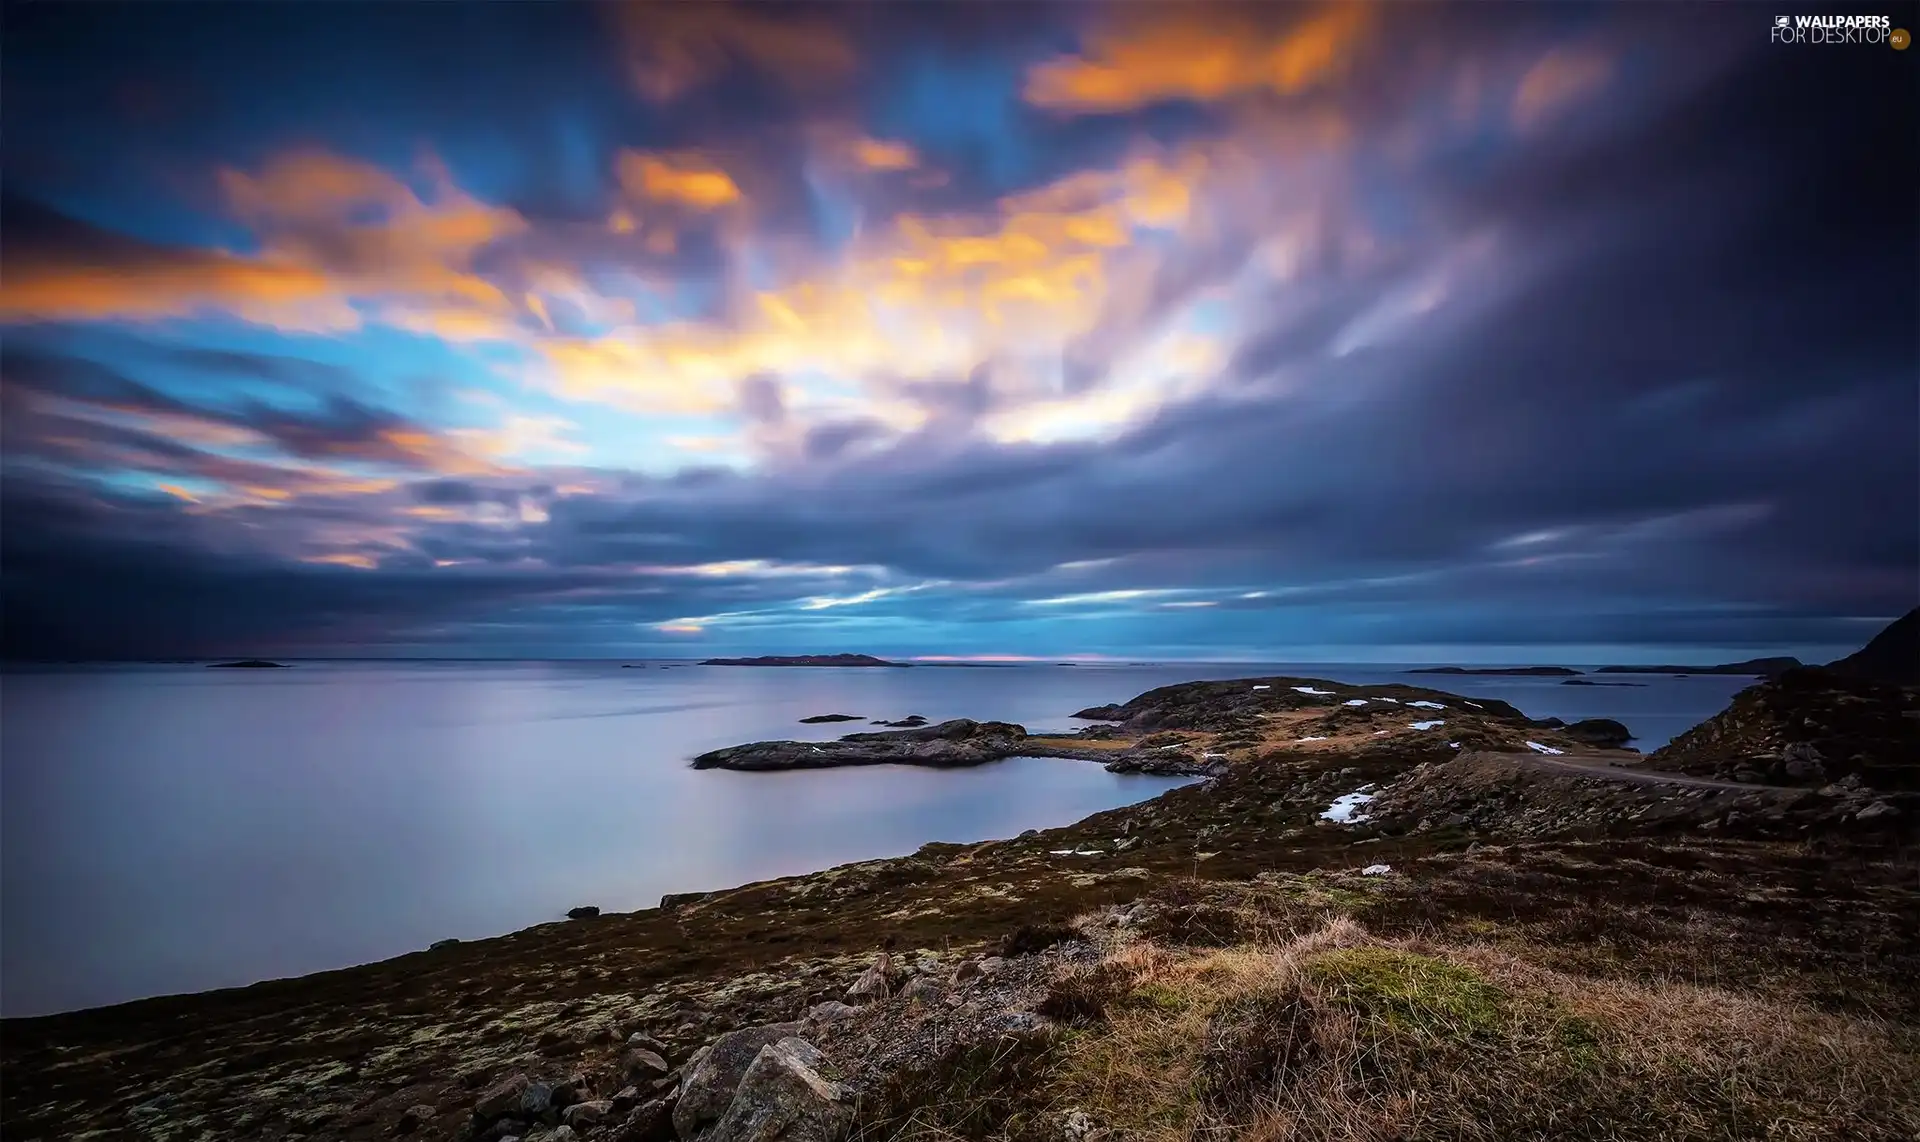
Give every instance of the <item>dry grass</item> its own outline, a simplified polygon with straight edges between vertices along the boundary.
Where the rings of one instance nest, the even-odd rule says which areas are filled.
[[[1082,1027],[1048,1076],[1045,1101],[1057,1115],[1079,1109],[1113,1137],[1141,1142],[1204,1142],[1229,1137],[1261,1142],[1415,1139],[1913,1139],[1920,1130],[1920,1045],[1911,1031],[1707,988],[1591,979],[1546,970],[1510,954],[1476,948],[1381,940],[1343,919],[1286,943],[1180,954],[1143,941],[1117,949],[1099,966],[1062,981],[1060,1013],[1080,1016]]]
[[[1103,739],[1086,739],[1075,737],[1029,737],[1026,741],[1036,745],[1094,751],[1121,751],[1131,748],[1136,744],[1134,740],[1125,738]]]

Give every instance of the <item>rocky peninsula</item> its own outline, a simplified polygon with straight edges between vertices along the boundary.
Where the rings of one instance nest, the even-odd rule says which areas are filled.
[[[849,765],[925,751],[938,764],[1056,741],[1114,761],[1159,751],[1205,764],[1204,779],[1067,826],[663,900],[661,907],[560,921],[490,940],[447,942],[388,962],[234,989],[4,1023],[0,1129],[9,1139],[385,1139],[652,1142],[1189,1142],[1193,1139],[1508,1138],[1906,1140],[1920,1128],[1920,729],[1911,691],[1817,670],[1757,683],[1715,718],[1650,755],[1597,748],[1508,705],[1423,689],[1276,678],[1178,684],[1080,713],[1098,726],[1049,737],[1003,722],[965,721],[817,744]],[[716,750],[732,768],[788,768],[790,742]]]

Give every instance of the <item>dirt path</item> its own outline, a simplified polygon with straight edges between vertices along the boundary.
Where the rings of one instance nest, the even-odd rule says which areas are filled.
[[[1631,753],[1555,756],[1529,752],[1483,752],[1476,756],[1528,764],[1540,768],[1631,783],[1672,785],[1743,792],[1764,791],[1801,793],[1807,790],[1795,787],[1737,782],[1693,776],[1618,764],[1634,757]]]

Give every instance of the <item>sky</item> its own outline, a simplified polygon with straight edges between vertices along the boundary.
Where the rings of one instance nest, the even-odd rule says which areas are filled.
[[[1920,597],[1920,50],[1769,41],[1776,9],[1749,5],[1253,4],[192,4],[8,3],[0,73],[0,621],[8,657],[394,656],[601,657],[824,652],[1090,660],[1621,661],[1847,653]],[[1920,28],[1914,4],[1862,8]]]

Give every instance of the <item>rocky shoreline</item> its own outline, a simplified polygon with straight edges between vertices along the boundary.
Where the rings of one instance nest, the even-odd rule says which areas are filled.
[[[1234,1137],[1235,1104],[1211,1102],[1207,1083],[1283,1084],[1329,1124],[1402,1090],[1427,1092],[1389,1126],[1404,1136],[1451,1136],[1422,1110],[1489,1085],[1470,1113],[1499,1136],[1553,1136],[1555,1121],[1615,1122],[1610,1100],[1625,1097],[1667,1123],[1770,1120],[1805,1138],[1903,1138],[1920,1126],[1920,1056],[1906,1030],[1920,1025],[1920,895],[1913,855],[1920,836],[1920,721],[1906,715],[1911,693],[1816,674],[1758,684],[1731,709],[1651,756],[1604,751],[1507,705],[1414,687],[1357,687],[1289,677],[1181,684],[1080,713],[1103,724],[1056,736],[969,720],[819,743],[755,743],[703,756],[709,768],[778,769],[810,764],[965,764],[1056,749],[1108,765],[1200,765],[1206,779],[1064,827],[663,900],[660,908],[580,918],[317,976],[4,1023],[0,1129],[8,1138],[381,1139],[667,1142],[860,1142],[897,1137],[1032,1142],[1139,1136],[1167,1113]],[[1769,1013],[1768,1066],[1789,1077],[1757,1103],[1734,1072],[1746,1031],[1725,1015],[1757,1004]],[[1544,1099],[1505,1098],[1499,1066],[1545,1067],[1569,1040],[1579,1048]],[[1628,1046],[1648,1036],[1681,1036],[1699,1072],[1647,1070]],[[1359,1049],[1398,1086],[1347,1091],[1321,1063]],[[1099,1069],[1149,1059],[1175,1079],[1162,1090],[1154,1069],[1103,1097]],[[1350,1041],[1440,1011],[1430,1038]],[[1241,992],[1238,973],[1264,963],[1290,964],[1269,991]],[[1433,980],[1498,1003],[1431,1010]],[[1284,1030],[1305,1054],[1273,1054],[1262,1027]],[[1621,1013],[1671,1011],[1676,1023],[1626,1024]],[[1578,1012],[1582,1023],[1530,1024],[1538,1011]],[[1135,1045],[1142,1028],[1188,1037]],[[1782,764],[1731,766],[1743,750]]]

